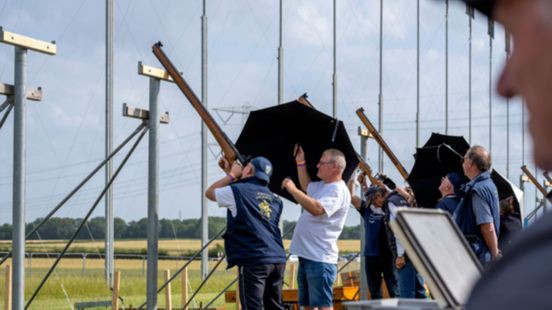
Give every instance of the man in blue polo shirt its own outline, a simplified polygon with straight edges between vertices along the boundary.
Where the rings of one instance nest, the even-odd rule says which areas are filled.
[[[500,223],[499,201],[497,189],[491,178],[490,172],[491,166],[491,157],[488,151],[481,146],[473,146],[467,152],[463,160],[463,166],[464,174],[471,180],[465,186],[464,191],[464,195],[453,216],[460,229],[463,233],[475,254],[484,266],[488,265],[492,260],[497,258],[501,255],[498,246],[498,239]]]
[[[268,187],[272,170],[272,165],[269,160],[263,157],[255,157],[243,168],[237,161],[230,167],[224,159],[218,164],[227,172],[226,176],[215,182],[208,188],[205,194],[208,199],[217,202],[219,206],[228,208],[227,223],[227,229],[224,236],[228,267],[239,266],[239,297],[244,309],[283,309],[282,294],[283,277],[285,269],[286,256],[282,241],[280,230],[278,226],[283,206],[281,199],[271,192]]]

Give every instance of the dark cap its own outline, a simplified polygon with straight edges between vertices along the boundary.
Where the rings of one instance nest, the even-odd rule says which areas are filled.
[[[498,0],[462,0],[462,1],[471,6],[483,14],[489,17],[491,17],[495,4]]]
[[[371,204],[372,201],[374,197],[378,194],[379,194],[383,196],[387,191],[386,189],[380,186],[376,185],[371,185],[366,191],[364,195],[365,195],[365,199],[367,203],[367,204]]]
[[[461,175],[457,173],[448,173],[446,177],[449,180],[453,187],[455,195],[459,196],[461,193],[461,188],[463,184],[464,186],[464,177]]]
[[[266,158],[261,156],[252,159],[250,162],[254,167],[255,171],[254,175],[259,179],[263,180],[269,183],[273,170],[271,162]]]

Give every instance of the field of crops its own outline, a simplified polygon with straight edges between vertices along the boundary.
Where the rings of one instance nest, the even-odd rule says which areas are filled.
[[[104,280],[104,260],[98,259],[72,259],[63,259],[34,302],[30,309],[70,309],[78,302],[88,301],[111,300],[110,291]],[[124,307],[137,307],[145,301],[146,287],[145,260],[138,260],[116,259],[114,268],[121,271],[121,282],[120,295],[124,300]],[[236,269],[225,270],[227,264],[223,262],[211,278],[205,285],[191,303],[192,307],[199,307],[200,303],[206,304],[213,298],[236,277]],[[46,272],[48,267],[53,263],[53,259],[41,258],[26,259],[26,300],[28,299]],[[160,240],[160,248],[166,249],[169,253],[178,255],[181,251],[200,248],[200,240]],[[188,287],[189,297],[200,284],[200,261],[195,261],[189,265],[188,272],[189,283]],[[163,281],[164,271],[168,269],[173,275],[186,261],[175,261],[159,260],[159,286]],[[64,244],[60,241],[39,242],[28,242],[28,249],[36,247],[40,251],[49,251],[57,249]],[[116,249],[122,248],[139,250],[146,249],[146,240],[116,241]],[[172,282],[172,299],[173,307],[182,306],[181,295],[181,277]],[[359,240],[348,240],[339,242],[340,250],[347,252],[358,252],[359,246]],[[4,308],[5,277],[4,266],[12,262],[8,260],[2,267],[0,274],[0,309]],[[104,247],[102,242],[79,242],[77,247],[95,252]],[[163,291],[158,297],[159,308],[165,308],[165,299]],[[225,306],[224,297],[220,297],[213,305],[217,307]],[[344,270],[358,270],[359,266],[358,262],[354,262]],[[287,273],[291,269],[289,263],[286,272],[286,282],[290,279]],[[209,261],[210,269],[215,265],[216,261]],[[233,304],[227,304],[226,309],[233,309]],[[0,246],[9,246],[9,243],[4,243]],[[286,247],[290,246],[288,240]]]

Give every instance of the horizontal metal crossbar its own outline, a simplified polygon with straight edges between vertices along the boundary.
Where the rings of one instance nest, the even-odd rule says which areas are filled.
[[[35,39],[25,36],[9,32],[0,27],[0,42],[27,49],[51,55],[56,55],[56,46],[55,42],[48,42]]]

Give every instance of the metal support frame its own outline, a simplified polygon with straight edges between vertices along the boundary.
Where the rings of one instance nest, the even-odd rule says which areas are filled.
[[[284,60],[283,35],[283,0],[279,0],[279,35],[278,58],[278,91],[277,104],[282,104],[284,99],[283,100],[284,94],[284,68],[283,64]]]
[[[65,246],[48,271],[43,279],[37,287],[25,306],[25,309],[29,308],[32,303],[50,276],[57,266],[64,255],[77,237],[88,220],[106,193],[108,189],[112,184],[120,173],[130,157],[133,153],[143,137],[147,130],[144,130],[140,135],[124,158],[115,171],[111,178],[105,186],[79,225],[77,229],[72,236],[69,241]]]
[[[365,255],[361,255],[360,274],[360,299],[362,300],[366,298],[368,294],[368,287],[367,280],[365,271],[366,267]],[[360,156],[366,161],[367,157],[367,142],[370,135],[367,129],[362,128],[358,126],[358,135],[360,136],[361,150]],[[364,251],[365,245],[365,234],[364,219],[361,215],[360,236],[361,243],[360,252]],[[362,192],[362,189],[359,190]]]
[[[445,134],[448,134],[449,124],[449,105],[448,101],[449,97],[449,88],[448,77],[449,65],[448,58],[449,54],[448,47],[448,33],[449,27],[448,23],[449,15],[449,0],[446,0],[445,5]]]
[[[335,119],[337,116],[337,82],[338,84],[337,77],[337,47],[336,36],[337,36],[336,32],[337,22],[336,24],[337,15],[337,11],[336,13],[337,7],[336,0],[333,0],[333,63],[332,86],[332,115]]]
[[[147,308],[149,310],[157,309],[157,283],[158,267],[159,211],[159,119],[162,119],[161,123],[168,124],[168,111],[160,117],[158,101],[161,80],[173,82],[168,78],[169,74],[164,70],[144,65],[140,61],[138,64],[138,74],[149,77],[149,111],[145,111],[141,109],[133,108],[124,105],[124,110],[133,117],[147,118],[149,130],[148,177],[148,212],[147,235]]]
[[[380,0],[380,22],[379,45],[379,85],[378,108],[378,132],[383,135],[383,86],[382,82],[383,60],[383,0]],[[384,166],[383,148],[379,147],[378,158],[378,169],[381,174],[383,172]]]
[[[157,309],[157,293],[158,257],[159,219],[158,215],[159,211],[159,159],[158,155],[159,143],[159,122],[156,120],[159,118],[158,97],[160,86],[160,80],[155,78],[150,78],[149,108],[150,120],[148,124],[150,132],[149,137],[148,172],[148,212],[147,235],[147,310],[153,310]]]
[[[78,184],[75,188],[56,205],[53,210],[48,213],[41,221],[41,222],[34,226],[33,229],[26,234],[25,239],[28,239],[58,211],[68,200],[72,197],[105,165],[107,161],[114,157],[123,147],[139,133],[144,130],[145,124],[143,123],[137,127],[115,150],[84,178],[82,182]],[[1,266],[12,253],[13,252],[9,252],[7,255],[0,260],[0,264]]]
[[[208,145],[208,134],[207,136],[208,129],[205,122],[201,122],[201,188],[200,192],[201,208],[201,234],[202,244],[206,244],[209,240],[208,231],[208,205],[207,200],[203,193],[207,190],[208,169],[207,165]],[[208,55],[208,24],[206,0],[203,0],[203,12],[201,18],[201,101],[207,111],[208,108],[208,71],[207,67]],[[201,267],[201,274],[203,280],[208,275],[208,251],[202,252]]]
[[[13,269],[12,300],[14,309],[22,309],[24,306],[24,298],[25,276],[24,272],[25,248],[25,224],[26,168],[26,84],[26,59],[28,50],[32,50],[38,52],[50,55],[56,55],[56,44],[38,40],[6,31],[0,27],[0,42],[14,46],[15,53],[14,62],[14,85],[13,89],[14,123],[13,172],[13,217],[12,221],[13,229],[13,238],[12,242],[13,252]]]
[[[113,42],[114,34],[114,0],[106,0],[106,18],[105,37],[106,41],[105,50],[105,131],[105,158],[111,153],[113,148],[113,66],[114,46]],[[106,194],[105,201],[105,218],[106,222],[105,249],[105,278],[109,288],[113,287],[114,257],[114,228],[113,205],[113,189],[109,187]],[[105,167],[105,185],[111,178],[113,169],[111,161],[108,161]]]
[[[493,90],[492,83],[492,76],[493,50],[494,28],[494,21],[489,18],[488,21],[489,48],[489,75],[488,79],[489,95],[489,146],[489,153],[492,153],[492,132],[493,134],[492,125],[493,127],[492,116],[493,113],[492,108],[492,94]]]
[[[468,14],[469,39],[468,37],[469,42],[468,69],[468,105],[469,115],[468,117],[469,127],[468,141],[471,145],[472,135],[472,31],[473,29],[472,25],[472,21],[474,18],[474,8],[467,4],[466,11],[467,16]]]

